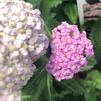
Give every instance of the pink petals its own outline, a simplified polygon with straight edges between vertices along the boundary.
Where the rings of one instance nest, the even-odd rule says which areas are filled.
[[[53,29],[52,33],[51,48],[52,54],[46,67],[47,71],[54,76],[56,80],[60,81],[63,80],[67,80],[73,78],[74,74],[78,73],[82,67],[84,67],[87,63],[87,59],[85,59],[89,56],[93,56],[94,54],[93,50],[93,46],[91,42],[86,36],[86,32],[84,32],[80,33],[76,25],[69,25],[68,23],[64,22],[62,22],[62,24]]]

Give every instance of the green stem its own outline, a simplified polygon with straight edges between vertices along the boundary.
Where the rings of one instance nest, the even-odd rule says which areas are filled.
[[[49,39],[51,39],[51,33],[49,29],[46,24],[45,22],[45,28],[48,34],[47,34]]]
[[[51,88],[51,79],[49,74],[47,74],[47,84],[49,97],[49,101],[52,101]]]

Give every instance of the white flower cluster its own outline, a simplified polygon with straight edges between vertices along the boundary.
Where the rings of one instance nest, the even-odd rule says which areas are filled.
[[[41,17],[40,16],[40,11],[36,9],[33,10],[32,5],[23,1],[19,0],[0,0],[0,101],[20,101],[20,90],[22,86],[24,86],[33,74],[33,71],[34,73],[36,67],[35,66],[33,63],[33,61],[37,60],[39,57],[45,53],[48,46],[48,39],[46,35],[45,36],[44,23]]]

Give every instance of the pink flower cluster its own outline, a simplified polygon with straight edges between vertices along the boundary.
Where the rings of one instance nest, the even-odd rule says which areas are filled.
[[[74,74],[79,72],[81,68],[83,68],[87,63],[87,57],[92,56],[94,55],[93,46],[91,42],[86,36],[86,32],[82,31],[84,32],[80,33],[76,25],[69,25],[68,23],[64,22],[62,22],[62,24],[53,29],[52,34],[51,47],[52,51],[52,55],[51,55],[47,65],[46,66],[47,71],[54,76],[56,80],[60,81],[63,80],[67,80],[73,78]]]

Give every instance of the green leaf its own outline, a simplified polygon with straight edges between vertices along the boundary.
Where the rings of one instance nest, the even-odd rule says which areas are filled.
[[[88,63],[86,66],[81,69],[81,72],[91,70],[97,62],[94,56],[92,57],[90,57],[87,59]]]
[[[85,95],[85,100],[88,101],[97,101],[96,97],[95,88],[94,89],[91,85],[91,87],[86,89],[86,91],[84,95]]]
[[[87,77],[87,82],[89,86],[94,85],[92,86],[98,89],[101,90],[101,73],[97,71],[93,71],[89,73]]]
[[[92,32],[91,30],[92,33],[90,34],[90,38],[92,41],[94,46],[95,54],[96,58],[99,63],[101,63],[101,19],[99,19],[94,25],[92,28]]]
[[[40,59],[35,63],[38,69],[34,74],[30,81],[28,83],[22,90],[22,101],[41,101],[41,96],[45,94],[43,92],[47,85],[46,80],[47,82],[47,74],[45,70],[44,69],[46,68],[44,68],[46,64],[47,60],[47,58],[44,54],[44,56],[40,57]]]
[[[61,1],[63,0],[42,0],[43,6],[45,8],[50,9],[54,7],[56,7],[63,2]]]
[[[77,23],[78,13],[77,7],[76,4],[72,3],[68,3],[68,5],[67,3],[64,9],[64,12],[68,17],[71,22],[71,23],[76,24]]]
[[[33,9],[34,8],[38,7],[39,8],[41,0],[27,0],[27,2],[31,3],[33,5]]]
[[[78,79],[72,79],[70,80],[61,82],[62,86],[66,88],[65,89],[69,92],[70,92],[70,95],[72,91],[72,94],[76,95],[74,94],[78,95],[82,95],[85,91],[85,88],[83,84],[83,81]]]
[[[55,8],[64,1],[62,0],[41,0],[40,7],[41,13],[42,11],[42,16],[45,22],[48,27],[49,28],[53,28],[54,26],[54,24],[55,26],[57,22],[58,22],[56,18],[55,19],[56,15],[56,12],[52,10],[54,9],[52,8]]]
[[[38,76],[37,80],[34,80],[34,82],[30,82],[28,85],[24,87],[22,91],[23,91],[22,94],[23,92],[22,97],[22,101],[41,101],[40,97],[42,93],[45,88],[45,81],[46,79],[44,74],[45,74],[43,70],[39,76]]]

